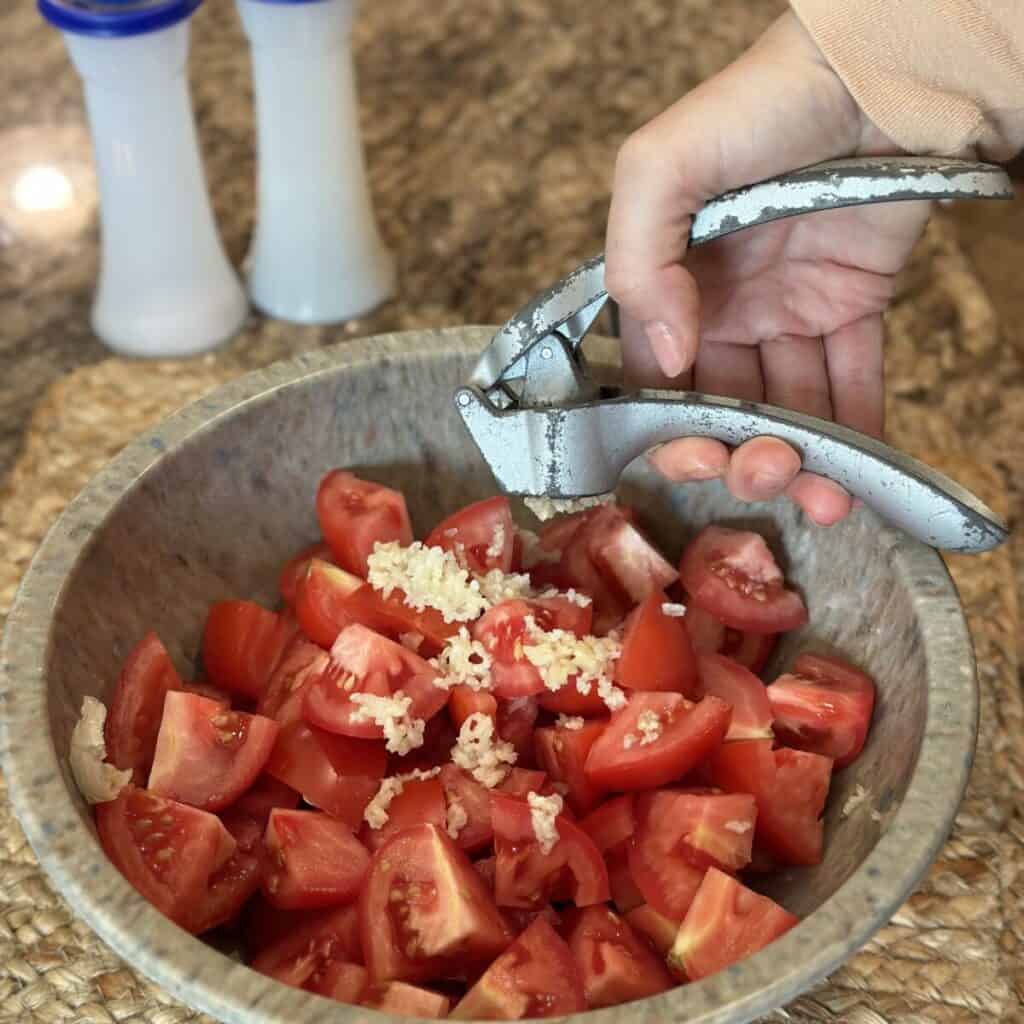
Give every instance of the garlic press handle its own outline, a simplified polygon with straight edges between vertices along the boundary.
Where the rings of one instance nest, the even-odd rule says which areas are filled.
[[[834,481],[882,517],[924,543],[942,550],[972,552],[988,551],[1008,538],[1008,528],[998,515],[954,481],[913,458],[873,438],[831,422],[773,406],[688,392],[642,390],[627,396],[571,406],[498,410],[478,388],[466,387],[457,392],[456,405],[498,481],[507,493],[570,498],[612,492],[627,464],[657,444],[685,436],[710,437],[734,447],[761,435],[775,437],[789,443],[801,456],[803,469]]]

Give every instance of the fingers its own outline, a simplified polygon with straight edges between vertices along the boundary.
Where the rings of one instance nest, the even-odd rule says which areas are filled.
[[[725,482],[732,494],[742,501],[765,501],[773,499],[785,492],[800,471],[801,463],[799,455],[783,441],[770,437],[758,437],[741,445],[734,451],[725,475]]]
[[[805,511],[807,517],[820,526],[833,526],[847,516],[853,507],[851,496],[840,486],[829,480],[809,473],[802,472],[797,475],[786,489],[785,494]]]
[[[624,382],[627,388],[655,388],[659,389],[688,388],[692,386],[692,371],[686,371],[676,377],[667,377],[656,357],[653,349],[649,343],[643,325],[628,315],[623,313],[620,320],[620,336],[623,362]]]
[[[649,459],[656,469],[668,478],[677,482],[692,482],[718,478],[724,476],[730,464],[729,449],[722,443],[710,438],[686,438],[663,445],[651,453]]]
[[[825,338],[824,344],[834,415],[837,422],[876,437],[881,436],[884,420],[884,360],[883,356],[884,330],[881,314],[872,314],[836,330]]]

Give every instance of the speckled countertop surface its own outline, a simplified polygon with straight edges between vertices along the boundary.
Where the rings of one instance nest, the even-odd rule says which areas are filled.
[[[356,28],[357,63],[370,179],[383,232],[399,259],[399,297],[362,321],[325,328],[304,328],[251,316],[243,332],[218,353],[179,367],[113,360],[89,331],[88,312],[97,265],[96,192],[80,91],[58,34],[41,23],[30,0],[11,0],[0,12],[0,539],[8,563],[0,577],[0,615],[42,531],[97,464],[155,417],[225,378],[302,350],[384,330],[500,321],[532,294],[601,246],[611,170],[617,146],[630,131],[740,52],[784,6],[779,0],[648,0],[582,5],[576,0],[365,0]],[[891,316],[887,360],[890,436],[895,443],[936,462],[965,457],[994,466],[1010,496],[1011,522],[1020,519],[1024,416],[1024,198],[1008,205],[955,207],[936,216],[905,275]],[[1024,877],[1020,838],[1001,847],[1014,800],[1008,792],[995,821],[992,786],[1015,784],[1006,760],[1020,730],[1003,697],[1016,671],[1016,611],[1001,575],[978,565],[965,590],[992,686],[984,714],[991,740],[977,784],[978,820],[957,838],[915,907],[894,922],[884,950],[868,950],[846,974],[828,1013],[817,1003],[788,1019],[846,1021],[854,990],[881,993],[858,1021],[1013,1021],[1024,984],[1016,951],[1024,932],[1018,877]],[[185,1021],[192,1016],[120,968],[48,891],[4,807],[0,788],[0,1020]],[[247,54],[230,0],[208,0],[195,18],[190,69],[199,130],[215,211],[230,257],[241,266],[252,229],[254,165],[251,91]],[[27,169],[55,166],[70,182],[70,203],[60,210],[29,214],[14,201],[16,184]],[[981,489],[995,478],[983,472],[963,481]],[[933,998],[941,1008],[922,1016]]]

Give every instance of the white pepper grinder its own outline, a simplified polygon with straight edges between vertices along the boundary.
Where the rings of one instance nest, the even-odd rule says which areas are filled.
[[[254,305],[276,318],[303,323],[328,323],[349,319],[367,312],[392,295],[395,285],[395,264],[379,233],[367,180],[359,122],[351,41],[356,0],[235,0],[251,47],[256,111],[258,163],[256,226],[249,256],[249,289]]]
[[[224,251],[212,213],[198,147],[186,75],[190,17],[202,0],[37,0],[43,17],[62,31],[72,61],[82,79],[98,177],[101,238],[100,271],[92,309],[92,326],[99,338],[118,353],[146,357],[183,357],[210,350],[234,334],[246,318],[249,301]]]

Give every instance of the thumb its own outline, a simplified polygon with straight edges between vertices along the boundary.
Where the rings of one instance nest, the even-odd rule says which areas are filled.
[[[699,334],[699,296],[696,281],[681,263],[694,213],[712,196],[812,163],[855,151],[861,123],[856,105],[794,15],[784,14],[753,47],[730,66],[695,89],[627,139],[617,156],[606,240],[606,285],[627,319],[637,323],[662,373],[673,379],[691,367],[696,356]]]

